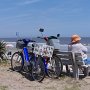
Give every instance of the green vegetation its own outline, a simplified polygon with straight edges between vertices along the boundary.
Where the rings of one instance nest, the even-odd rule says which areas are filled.
[[[6,43],[4,41],[0,41],[0,53],[5,53],[6,51],[6,47],[5,49]]]
[[[63,90],[80,90],[79,87],[75,87],[74,85],[71,87],[65,87],[65,89]]]
[[[71,83],[72,84],[69,83],[66,85],[64,90],[80,90],[80,86],[79,83],[75,82]]]
[[[4,41],[0,41],[0,62],[5,61],[7,59],[5,54],[6,50],[6,46],[5,48],[6,44]]]
[[[0,90],[7,90],[9,88],[6,86],[0,86]]]

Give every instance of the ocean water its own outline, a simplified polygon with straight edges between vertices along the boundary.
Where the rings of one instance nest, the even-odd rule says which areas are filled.
[[[60,39],[60,44],[69,44],[70,42],[70,37],[62,37],[58,38]],[[90,45],[90,37],[81,37],[81,43],[86,45]],[[3,40],[7,42],[16,42],[16,40],[20,39],[18,38],[0,38],[0,41]],[[32,39],[36,41],[37,42],[41,43],[45,43],[45,41],[41,39],[37,38],[29,38],[27,39]]]

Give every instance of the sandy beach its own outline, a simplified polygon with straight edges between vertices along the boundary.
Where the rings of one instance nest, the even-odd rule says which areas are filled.
[[[87,77],[77,81],[75,80],[71,77],[66,75],[62,76],[58,79],[51,79],[47,77],[44,79],[42,83],[37,82],[35,81],[31,81],[27,76],[27,75],[16,72],[11,70],[10,68],[10,64],[5,65],[7,64],[3,65],[0,65],[0,90],[83,90],[87,89],[85,90],[90,90],[90,76]]]
[[[74,80],[71,76],[63,75],[60,77],[58,78],[60,79],[51,79],[48,77],[45,78],[42,83],[41,83],[34,81],[32,81],[29,77],[28,79],[28,75],[24,73],[19,73],[11,70],[10,61],[9,64],[5,65],[0,65],[0,90],[83,90],[87,89],[85,90],[90,90],[90,76],[84,78],[79,80],[79,81]],[[12,52],[12,54],[16,51],[18,50],[15,48],[8,48],[7,53],[10,51]],[[90,57],[90,55],[88,52],[88,56]],[[11,57],[10,55],[9,60]]]
[[[90,0],[0,0],[0,43],[1,41],[0,48],[0,90],[90,90],[90,74],[90,69],[90,65],[88,65],[84,64],[82,59],[87,58],[84,62],[88,64],[90,59]],[[38,60],[36,56],[40,56],[45,57],[44,60],[44,65],[48,67],[46,68],[48,69],[52,69],[53,67],[52,73],[54,69],[55,73],[59,75],[59,65],[61,68],[63,64],[63,71],[58,79],[56,76],[57,79],[46,76],[42,82],[33,81],[31,77],[30,76],[31,74],[28,75],[28,72],[33,70],[33,72],[34,73],[40,74],[39,76],[41,76],[41,71],[44,67],[42,67],[43,65],[40,61],[39,65],[29,60],[34,60],[35,62]],[[21,71],[23,72],[17,72],[12,70],[11,67],[11,59],[15,61],[16,60],[17,60],[12,66],[16,63],[19,65],[24,64],[24,70]],[[69,53],[70,52],[66,53],[66,51],[71,51],[81,53],[81,55],[80,56]],[[68,63],[69,67],[68,73],[65,73],[66,69],[64,66],[65,64],[65,67]],[[74,74],[78,79],[78,75],[81,75],[80,79],[75,81]],[[28,55],[28,51],[31,52],[35,53],[35,57],[30,52]],[[21,51],[22,54],[17,54],[18,51]],[[48,57],[52,57],[53,54],[54,56],[55,57],[49,59]],[[78,69],[76,64],[81,67]],[[59,59],[56,55],[60,57],[60,61]],[[62,56],[59,52],[63,53]],[[88,58],[87,57],[84,53],[88,55]],[[82,54],[83,58],[80,58]],[[87,77],[82,77],[81,79],[82,75]],[[43,58],[38,58],[41,60]],[[61,61],[62,61],[62,65],[61,66]],[[5,49],[6,47],[6,51],[5,53]],[[55,52],[56,54],[55,56],[54,54]],[[81,62],[78,60],[82,60]],[[72,75],[73,71],[74,75]],[[31,66],[33,66],[33,69],[32,68]],[[48,45],[50,46],[45,46]],[[69,47],[70,44],[70,49]],[[23,61],[26,60],[25,62]],[[76,62],[74,61],[77,60]],[[32,63],[33,65],[30,64]],[[53,52],[54,49],[54,53]]]

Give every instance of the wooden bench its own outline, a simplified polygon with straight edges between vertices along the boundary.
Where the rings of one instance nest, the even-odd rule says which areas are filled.
[[[79,79],[80,73],[80,69],[84,68],[83,69],[83,73],[85,77],[86,76],[88,75],[88,66],[86,65],[85,64],[82,60],[81,54],[80,53],[76,53],[70,52],[66,51],[68,52],[60,52],[57,54],[60,58],[62,62],[62,64],[66,66],[67,73],[69,69],[68,70],[68,65],[72,65],[73,75],[75,79]]]

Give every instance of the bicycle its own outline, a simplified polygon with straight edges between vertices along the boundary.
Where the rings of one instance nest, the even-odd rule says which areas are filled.
[[[32,40],[21,39],[23,40],[18,40],[16,46],[17,48],[22,49],[18,51],[13,54],[11,58],[11,66],[12,70],[19,72],[22,72],[20,71],[25,70],[26,67],[26,71],[30,73],[29,74],[32,76],[33,80],[35,80],[39,82],[40,82],[44,79],[45,75],[45,71],[44,64],[43,65],[42,60],[38,60],[36,54],[34,53],[33,52],[34,45],[32,43],[32,47],[31,52],[28,51],[28,47],[27,47],[29,42],[36,42]]]
[[[49,45],[37,45],[37,46],[35,46],[35,49],[34,52],[40,56],[38,58],[39,60],[42,60],[44,64],[44,68],[45,68],[45,75],[48,75],[50,78],[58,78],[60,76],[62,70],[61,69],[62,69],[62,64],[59,57],[57,55],[52,52],[54,51],[54,47],[53,46],[49,46]],[[60,65],[61,65],[61,66]],[[61,67],[61,68],[60,68]]]
[[[45,64],[45,61],[48,61],[48,63],[51,64],[51,69],[48,69],[47,66],[49,64],[46,65],[45,66],[46,69],[45,70],[49,77],[54,78],[55,76],[55,78],[60,76],[62,72],[63,66],[61,59],[60,60],[59,56],[55,55],[60,52],[60,45],[59,38],[60,34],[57,34],[57,36],[53,36],[45,37],[43,36],[42,32],[44,32],[44,29],[40,29],[39,31],[41,32],[42,36],[43,37],[36,37],[44,40],[45,40],[46,44],[47,45],[55,47],[54,48],[52,57],[48,57],[50,58],[48,60],[44,60],[47,58],[41,56],[43,59]]]

